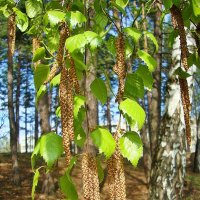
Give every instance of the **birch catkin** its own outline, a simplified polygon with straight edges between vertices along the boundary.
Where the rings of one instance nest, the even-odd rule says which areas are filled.
[[[122,33],[120,33],[116,41],[116,50],[117,52],[116,63],[113,69],[116,74],[117,74],[119,83],[118,91],[116,101],[120,102],[122,99],[124,91],[124,80],[126,73],[125,56],[125,45],[124,38]]]
[[[173,5],[171,9],[170,8],[172,18],[172,22],[174,29],[177,29],[179,34],[181,53],[181,61],[183,66],[186,72],[189,68],[187,59],[188,57],[188,51],[187,44],[186,35],[184,27],[184,24],[182,16],[181,11],[177,6]],[[185,124],[186,128],[186,136],[188,144],[190,145],[191,141],[191,134],[190,115],[190,107],[191,107],[190,103],[188,85],[187,81],[188,80],[179,78],[179,82],[180,86],[182,103],[183,107]]]
[[[99,185],[99,181],[97,168],[97,164],[95,156],[92,156],[94,155],[88,153],[84,153],[83,155],[82,162],[82,175],[83,185],[84,199],[87,200],[100,200]]]
[[[126,200],[126,195],[125,178],[124,169],[122,156],[121,156],[118,145],[118,133],[115,134],[115,138],[117,145],[117,147],[115,152],[108,161],[107,163],[108,173],[108,178],[107,176],[108,182],[110,200]]]

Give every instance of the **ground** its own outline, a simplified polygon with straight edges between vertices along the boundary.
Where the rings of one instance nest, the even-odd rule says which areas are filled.
[[[19,154],[19,160],[21,176],[21,186],[17,187],[12,184],[11,158],[10,154],[0,154],[0,187],[1,185],[0,194],[0,200],[27,200],[31,199],[31,191],[33,175],[30,162],[30,154]],[[135,170],[126,160],[125,163],[126,184],[127,192],[127,200],[147,200],[147,186],[143,168],[141,164]],[[187,175],[185,183],[185,187],[184,192],[185,195],[184,200],[200,200],[200,175],[191,172],[191,167],[192,166],[188,165]],[[42,184],[42,180],[44,180],[44,175],[40,177],[40,181],[38,185],[35,199],[42,200],[42,199],[46,200],[50,199],[55,200],[59,200],[64,199],[59,189],[57,179],[58,176],[64,173],[65,166],[64,165],[64,158],[58,161],[57,169],[53,175],[56,187],[56,193],[48,197],[42,194],[41,193]],[[73,169],[72,176],[76,186],[79,193],[79,199],[82,200],[81,178],[80,161],[78,161],[77,166]],[[107,183],[105,183],[101,193],[102,193],[101,199],[104,200],[108,199]]]

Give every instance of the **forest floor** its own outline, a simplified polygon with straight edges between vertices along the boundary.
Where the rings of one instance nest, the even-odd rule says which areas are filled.
[[[10,154],[0,154],[0,200],[31,200],[31,189],[32,185],[33,173],[31,169],[30,159],[31,155],[29,154],[19,154],[19,160],[21,176],[21,186],[17,187],[12,184],[12,177],[11,158]],[[143,168],[141,164],[139,164],[139,167],[135,169],[126,161],[125,162],[126,185],[127,191],[127,200],[147,200],[147,186]],[[184,191],[185,195],[184,200],[200,200],[200,174],[195,174],[191,172],[191,167],[192,166],[188,165],[187,170],[187,174]],[[41,193],[42,184],[42,180],[44,180],[44,175],[40,177],[40,180],[38,185],[35,199],[40,200],[59,200],[64,199],[59,189],[58,184],[57,178],[64,173],[65,166],[64,165],[64,159],[60,159],[58,163],[58,167],[56,171],[53,175],[55,184],[57,189],[55,194],[51,196],[46,196]],[[83,199],[81,185],[81,171],[80,162],[79,160],[76,166],[73,170],[72,176],[78,191],[79,191],[79,199],[81,200]],[[108,196],[107,183],[105,182],[104,186],[101,193],[102,194],[101,199],[103,200],[107,200]]]

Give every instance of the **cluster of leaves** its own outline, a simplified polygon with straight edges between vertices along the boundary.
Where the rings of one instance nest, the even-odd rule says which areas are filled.
[[[43,0],[26,0],[24,6],[26,12],[22,12],[16,2],[11,0],[3,2],[0,9],[6,17],[15,12],[17,27],[23,32],[34,37],[40,37],[43,45],[35,51],[32,61],[35,63],[42,61],[38,64],[34,73],[34,81],[37,94],[37,102],[48,89],[48,85],[43,85],[50,72],[51,67],[55,61],[55,55],[58,48],[59,38],[59,27],[62,22],[68,22],[72,36],[66,40],[65,46],[74,60],[77,76],[81,80],[83,72],[87,72],[88,68],[84,62],[84,54],[86,48],[93,52],[97,51],[97,48],[104,45],[107,51],[114,57],[116,57],[115,41],[117,36],[110,34],[110,30],[115,27],[113,26],[114,16],[107,14],[114,9],[120,12],[123,19],[127,14],[125,10],[129,3],[129,0],[119,0],[113,1],[108,5],[104,2],[95,0],[94,5],[95,17],[94,15],[92,31],[89,30],[85,31],[85,25],[88,19],[84,12],[86,6],[79,0],[74,0],[69,11],[57,1],[53,1],[43,4]],[[136,70],[132,73],[128,73],[125,82],[125,88],[123,101],[119,105],[119,110],[131,128],[131,131],[122,134],[122,136],[119,140],[119,147],[121,154],[131,162],[133,166],[137,166],[138,161],[142,154],[143,149],[141,140],[138,133],[141,129],[145,121],[145,113],[138,101],[143,98],[146,89],[151,90],[153,86],[153,79],[152,74],[156,68],[156,62],[152,54],[158,52],[158,43],[152,33],[132,26],[121,29],[125,37],[126,49],[126,60],[132,57],[140,63]],[[35,169],[35,162],[38,157],[42,157],[46,163],[48,170],[52,169],[56,160],[63,154],[62,137],[54,133],[49,133],[42,136],[38,142],[31,157],[32,167],[35,171],[32,192],[32,197],[34,200],[34,193],[39,177],[39,171],[41,167]],[[100,152],[104,154],[106,159],[109,159],[116,149],[116,143],[111,133],[107,129],[100,127],[96,127],[96,129],[90,133],[93,142],[98,148]],[[75,142],[78,146],[83,147],[86,135],[82,126],[85,116],[85,106],[86,98],[80,95],[74,96],[74,120]],[[185,19],[191,19],[195,22],[199,22],[200,6],[197,0],[192,0],[182,5],[180,0],[164,1],[165,10],[164,14],[167,14],[172,5],[174,4],[183,6],[183,15]],[[70,172],[78,157],[73,157],[65,173],[60,179],[60,187],[64,194],[70,199],[78,199],[77,192],[70,176]],[[97,77],[90,86],[91,91],[96,98],[103,105],[107,102],[108,94],[108,89],[104,81]],[[140,41],[142,41],[144,36],[147,36],[154,46],[153,52],[148,53],[141,48]],[[50,87],[58,87],[60,80],[60,73],[51,80]],[[175,72],[180,76],[184,76],[185,78],[189,75],[179,69]],[[56,116],[60,117],[60,107],[57,107]],[[102,180],[102,171],[99,163],[99,176]],[[197,62],[197,58],[195,53],[195,58],[190,62]]]

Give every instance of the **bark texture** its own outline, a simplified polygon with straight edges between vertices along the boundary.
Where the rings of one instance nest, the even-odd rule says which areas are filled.
[[[10,142],[12,157],[13,178],[13,182],[17,185],[21,184],[20,183],[19,168],[17,156],[17,139],[18,139],[16,127],[16,122],[14,109],[13,94],[13,59],[15,48],[16,27],[16,23],[15,14],[13,14],[9,16],[8,21],[8,28],[7,32],[8,36],[8,72],[7,76],[8,80],[8,114],[9,118],[10,134]]]
[[[161,200],[165,199],[166,200],[171,200],[182,199],[182,195],[184,179],[185,175],[186,159],[185,135],[182,123],[180,119],[181,111],[181,105],[180,101],[175,105],[174,105],[174,98],[180,98],[180,92],[178,82],[177,80],[170,80],[172,81],[169,86],[169,92],[168,90],[169,100],[168,109],[163,118],[161,132],[158,141],[158,145],[156,151],[155,157],[152,163],[153,163],[151,172],[150,187],[150,199],[154,200],[158,199]],[[171,113],[169,106],[176,108]]]

